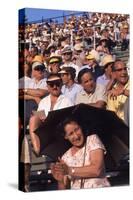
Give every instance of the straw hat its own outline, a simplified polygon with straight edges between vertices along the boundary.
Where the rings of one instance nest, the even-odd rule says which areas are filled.
[[[62,57],[56,53],[51,53],[49,60],[49,64],[56,62],[61,63],[62,61]]]
[[[77,44],[74,45],[74,50],[78,51],[82,51],[83,49],[83,44],[81,43]]]
[[[99,54],[96,50],[92,49],[89,53],[89,54],[93,55],[96,61],[99,62],[100,58]]]
[[[82,40],[82,37],[81,36],[77,36],[76,35],[75,40]]]
[[[113,59],[112,55],[105,55],[102,60],[101,63],[101,65],[105,67],[106,65],[110,63],[114,63],[114,59]]]
[[[71,52],[72,54],[72,50],[70,46],[67,46],[63,48],[62,53],[62,54],[66,53],[70,53]]]
[[[70,67],[63,67],[58,73],[58,74],[62,74],[71,73],[69,74],[74,73],[75,75],[76,71],[73,67],[68,66]]]
[[[100,42],[106,40],[107,40],[107,38],[103,36],[101,36],[100,41]]]
[[[95,59],[94,55],[90,54],[89,54],[86,56],[87,60],[94,60]]]

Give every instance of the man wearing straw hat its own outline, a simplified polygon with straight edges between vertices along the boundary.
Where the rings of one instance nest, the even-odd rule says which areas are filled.
[[[48,71],[51,73],[55,74],[59,72],[60,70],[60,66],[62,61],[62,57],[60,55],[53,53],[52,53],[49,59],[48,65],[49,63],[48,67]]]
[[[94,76],[95,80],[101,75],[103,74],[103,71],[96,60],[95,56],[93,52],[92,52],[90,53],[86,56],[86,58],[88,67],[92,72]]]
[[[69,67],[69,66],[74,68],[76,71],[76,77],[77,77],[79,70],[79,66],[75,65],[72,61],[72,56],[73,52],[70,46],[68,46],[64,47],[64,49],[62,50],[63,60],[64,64],[60,67],[62,68],[65,67]]]
[[[111,81],[112,71],[112,66],[114,62],[114,57],[113,59],[112,55],[107,55],[103,57],[102,61],[102,65],[104,70],[104,74],[100,76],[97,78],[97,83],[99,84],[103,84],[101,85],[107,86],[107,84]]]

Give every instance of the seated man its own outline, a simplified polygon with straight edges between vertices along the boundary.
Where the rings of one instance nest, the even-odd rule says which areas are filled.
[[[20,105],[20,109],[24,110],[25,109],[24,113],[25,113],[24,119],[25,123],[23,124],[27,125],[29,121],[30,116],[32,112],[32,110],[36,110],[39,102],[40,102],[41,98],[47,95],[48,93],[47,87],[46,84],[46,78],[44,78],[44,74],[45,66],[42,64],[38,62],[34,62],[32,65],[32,77],[29,82],[28,87],[26,87],[22,89],[21,88],[19,93]],[[24,108],[24,109],[21,108],[25,107]],[[25,81],[24,84],[25,86]]]
[[[63,62],[64,62],[63,65],[62,64],[60,68],[62,69],[64,67],[73,67],[76,71],[76,79],[78,74],[78,73],[80,69],[80,67],[74,64],[73,60],[72,62],[73,51],[70,46],[67,46],[63,48],[62,52]]]
[[[76,95],[82,91],[83,90],[82,86],[76,83],[75,82],[76,70],[72,67],[64,67],[59,73],[61,76],[62,81],[64,85],[63,85],[61,90],[63,94],[73,102],[74,105],[75,103]]]
[[[124,117],[125,104],[128,100],[129,96],[129,78],[127,70],[127,68],[122,60],[117,60],[112,67],[112,69],[115,74],[115,78],[116,82],[113,86],[111,90],[108,92],[107,109],[110,110],[114,111],[121,119],[125,120]]]
[[[100,84],[101,84],[107,87],[108,84],[109,86],[109,84],[112,80],[112,66],[114,62],[113,56],[111,55],[108,55],[104,56],[102,60],[102,64],[104,72],[105,73],[97,78],[97,83]]]
[[[57,54],[53,53],[52,53],[49,59],[48,71],[51,73],[55,74],[59,72],[60,70],[60,66],[62,61],[62,57]]]
[[[47,85],[49,93],[49,95],[48,96],[43,98],[40,102],[38,106],[38,112],[30,118],[30,124],[29,122],[30,129],[30,133],[31,139],[34,149],[37,154],[39,154],[40,150],[40,143],[39,138],[35,133],[34,131],[38,128],[48,115],[49,111],[56,110],[63,108],[68,107],[73,105],[71,101],[68,98],[61,94],[62,81],[61,80],[60,76],[57,74],[50,74],[47,79]]]
[[[92,73],[89,69],[84,69],[80,71],[78,75],[78,80],[79,84],[81,84],[84,90],[81,92],[77,94],[76,100],[76,104],[83,103],[88,104],[92,106],[101,108],[105,108],[106,104],[106,89],[103,85],[97,84],[96,83],[94,79],[94,77]]]
[[[86,68],[90,69],[90,70],[92,73],[96,81],[96,79],[100,76],[104,74],[102,73],[104,73],[102,69],[99,65],[95,57],[92,53],[91,53],[87,55],[86,58],[86,65],[87,63]],[[83,68],[85,67],[84,65]]]
[[[32,65],[32,79],[29,85],[29,88],[26,88],[24,91],[25,97],[24,95],[25,100],[35,100],[37,104],[38,103],[39,103],[42,97],[46,95],[48,93],[46,85],[46,78],[44,78],[44,76],[45,66],[42,64],[38,62],[34,62]]]

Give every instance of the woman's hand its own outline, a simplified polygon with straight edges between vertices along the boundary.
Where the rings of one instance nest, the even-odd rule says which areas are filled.
[[[67,175],[69,171],[69,167],[65,164],[63,160],[59,160],[59,162],[55,162],[57,163],[51,165],[51,171],[53,175],[53,176],[56,180],[64,183],[65,175]]]
[[[58,182],[62,182],[63,184],[64,180],[64,173],[61,166],[60,167],[57,163],[55,164],[51,164],[51,165],[50,169],[51,167],[51,172],[53,176]]]
[[[62,160],[59,158],[58,157],[59,163],[59,164],[61,167],[65,175],[68,175],[69,173],[69,168],[67,164]]]

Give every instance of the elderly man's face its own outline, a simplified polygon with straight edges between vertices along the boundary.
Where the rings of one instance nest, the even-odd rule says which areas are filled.
[[[129,77],[128,76],[127,68],[123,62],[121,61],[119,61],[115,63],[114,67],[117,81],[120,83],[125,85],[128,81]]]
[[[81,78],[81,84],[86,92],[89,93],[90,93],[94,92],[96,84],[93,77],[91,73],[88,72],[84,74]]]

